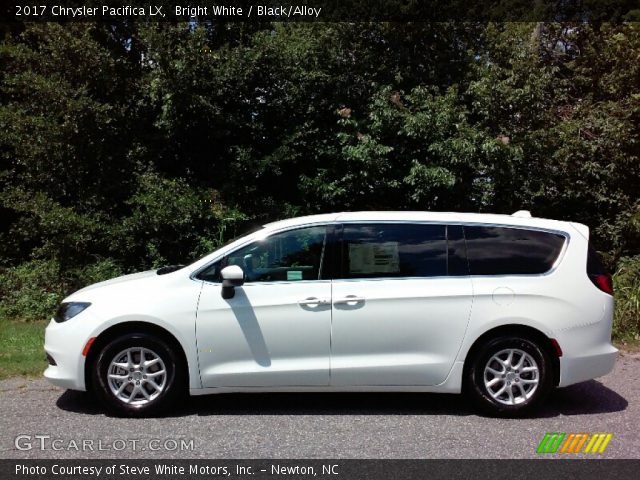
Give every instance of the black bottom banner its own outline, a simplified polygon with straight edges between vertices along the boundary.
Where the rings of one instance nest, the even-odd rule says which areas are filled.
[[[257,480],[269,478],[320,479],[376,480],[401,479],[506,479],[577,479],[581,480],[611,478],[620,479],[637,479],[640,468],[640,460],[552,459],[528,460],[333,460],[329,459],[297,460],[212,460],[202,459],[184,460],[35,460],[1,459],[0,464],[0,479],[56,479],[65,480],[88,479],[138,479],[143,480],[158,479],[167,480],[232,478]]]

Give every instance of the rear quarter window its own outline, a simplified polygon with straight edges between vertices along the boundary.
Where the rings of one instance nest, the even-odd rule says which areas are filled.
[[[590,243],[588,248],[587,265],[587,273],[590,275],[605,275],[608,273],[601,260],[597,252]]]
[[[562,235],[557,233],[517,228],[490,226],[464,226],[470,274],[475,275],[543,274],[551,270],[562,250],[566,238]]]

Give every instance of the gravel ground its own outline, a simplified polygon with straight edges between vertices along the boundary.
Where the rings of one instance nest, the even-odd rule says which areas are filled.
[[[192,398],[170,416],[157,419],[123,419],[107,416],[88,394],[62,390],[49,385],[44,379],[17,378],[0,381],[0,458],[364,458],[534,458],[536,447],[546,432],[612,432],[613,438],[602,458],[640,458],[640,354],[624,354],[619,360],[613,373],[600,379],[556,390],[535,418],[512,420],[485,418],[472,411],[461,396],[436,394],[228,394]],[[17,435],[25,435],[18,442],[24,450],[16,448]],[[35,435],[46,436],[40,441]]]

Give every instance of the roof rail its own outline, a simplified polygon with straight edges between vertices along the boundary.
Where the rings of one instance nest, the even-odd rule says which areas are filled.
[[[527,218],[531,218],[532,216],[530,211],[526,210],[519,210],[512,214],[513,217]]]

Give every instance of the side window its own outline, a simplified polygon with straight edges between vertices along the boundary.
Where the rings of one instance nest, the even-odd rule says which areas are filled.
[[[552,267],[559,255],[565,242],[565,237],[559,234],[517,228],[482,226],[465,226],[464,230],[470,271],[471,275],[541,274],[549,271]]]
[[[227,256],[209,267],[199,275],[200,279],[216,282],[220,281],[220,272],[225,266],[236,265],[243,269],[247,282],[295,281],[319,279],[321,262],[325,245],[326,226],[314,226],[274,234],[260,241],[254,242],[231,253]]]
[[[468,276],[469,274],[465,239],[464,238],[463,227],[460,225],[447,225],[447,232],[448,264],[448,276]]]
[[[446,229],[444,225],[396,224],[345,224],[343,229],[342,248],[342,270],[344,278],[424,277],[447,275],[447,258]]]

